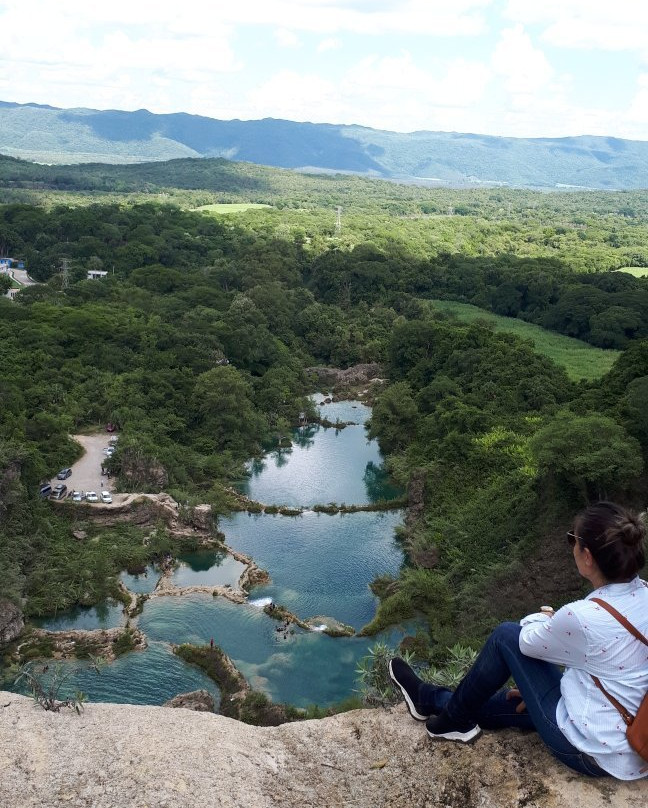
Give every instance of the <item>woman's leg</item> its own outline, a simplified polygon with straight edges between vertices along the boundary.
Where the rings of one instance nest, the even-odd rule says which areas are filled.
[[[569,743],[556,724],[556,708],[561,695],[560,690],[561,671],[555,665],[523,655],[519,649],[520,626],[516,623],[503,623],[495,629],[487,641],[474,664],[455,691],[446,701],[444,710],[449,719],[460,726],[476,722],[485,728],[497,728],[511,726],[536,729],[554,756],[575,770],[592,775],[606,773],[592,766],[591,759],[584,760],[583,754]],[[519,714],[514,710],[520,700],[509,700],[502,688],[512,675],[526,705],[527,714]]]

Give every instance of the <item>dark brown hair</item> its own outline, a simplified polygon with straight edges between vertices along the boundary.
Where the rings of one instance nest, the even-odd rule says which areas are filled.
[[[612,502],[602,501],[588,507],[575,518],[574,531],[581,546],[588,548],[602,573],[609,582],[619,582],[631,580],[645,564],[645,554],[644,541],[646,529],[642,518],[623,507]]]

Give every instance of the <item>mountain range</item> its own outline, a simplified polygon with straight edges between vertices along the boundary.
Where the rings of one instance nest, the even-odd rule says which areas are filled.
[[[268,118],[261,120],[220,120],[185,113],[157,114],[144,110],[131,111],[57,108],[53,106],[0,102],[0,153],[41,163],[62,164],[95,162],[112,163],[133,163],[187,157],[217,157],[309,172],[348,173],[433,186],[505,186],[547,188],[635,189],[648,187],[648,142],[607,137],[517,138],[460,133],[424,131],[399,133],[352,125],[316,124]]]

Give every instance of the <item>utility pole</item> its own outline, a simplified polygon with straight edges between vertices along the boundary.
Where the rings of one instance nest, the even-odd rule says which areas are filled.
[[[335,229],[334,234],[337,239],[341,234],[341,217],[342,207],[337,205],[337,211]]]

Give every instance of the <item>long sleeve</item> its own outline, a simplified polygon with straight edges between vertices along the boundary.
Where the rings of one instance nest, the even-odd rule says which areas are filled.
[[[587,657],[587,647],[588,643],[580,621],[573,609],[568,605],[560,609],[554,616],[536,620],[524,621],[521,629],[519,641],[520,651],[527,656],[570,667],[582,667]]]

